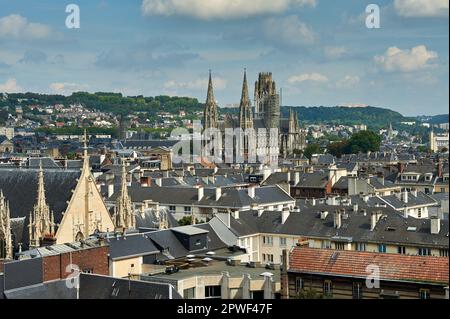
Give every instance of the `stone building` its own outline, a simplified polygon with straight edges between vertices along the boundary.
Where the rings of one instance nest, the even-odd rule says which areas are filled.
[[[295,150],[303,150],[306,145],[306,135],[300,126],[297,113],[291,110],[289,118],[285,119],[281,117],[280,95],[277,91],[276,83],[272,77],[272,73],[260,73],[258,79],[255,83],[254,102],[254,107],[252,107],[248,90],[247,74],[244,72],[242,91],[238,117],[236,118],[229,114],[227,114],[224,120],[219,122],[218,117],[218,107],[213,95],[213,85],[210,72],[207,99],[205,104],[204,117],[204,129],[215,128],[223,132],[227,129],[231,128],[235,129],[240,128],[244,131],[248,129],[254,129],[256,136],[256,145],[249,145],[249,137],[245,135],[243,141],[243,147],[245,155],[249,153],[249,148],[254,147],[257,155],[274,156],[271,154],[278,154],[286,157],[293,154]],[[278,135],[277,140],[273,141],[270,135],[270,129],[278,129]],[[278,159],[270,158],[272,162]],[[259,143],[264,139],[266,143]],[[266,129],[266,131],[260,131],[260,129]]]

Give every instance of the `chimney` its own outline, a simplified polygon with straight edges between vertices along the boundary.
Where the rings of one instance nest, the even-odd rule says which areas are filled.
[[[321,220],[325,220],[328,215],[328,211],[321,211],[320,216]]]
[[[311,204],[312,206],[316,206],[316,199],[314,198],[311,199]]]
[[[297,186],[299,184],[300,180],[300,172],[295,172],[294,175],[294,185]]]
[[[399,173],[403,173],[405,167],[404,163],[398,162],[397,166],[398,170]]]
[[[236,220],[238,220],[240,216],[239,214],[239,210],[237,210],[233,212],[233,215]]]
[[[157,177],[155,180],[155,184],[159,187],[162,187],[162,179],[161,177]]]
[[[163,171],[163,176],[164,178],[168,178],[169,176],[169,171]]]
[[[255,187],[253,186],[249,186],[248,189],[248,196],[253,199],[255,196]]]
[[[215,199],[217,202],[220,198],[222,194],[222,189],[221,187],[217,187],[215,193]]]
[[[334,216],[334,228],[339,229],[341,228],[342,222],[342,212],[340,210],[336,210]]]
[[[108,185],[108,198],[111,197],[114,193],[114,185],[115,184],[111,183],[109,184]]]
[[[357,203],[356,202],[353,206],[353,212],[358,212],[359,207]]]
[[[411,194],[415,197],[417,197],[418,193],[417,189],[413,189],[412,191],[411,189]]]
[[[288,171],[287,174],[287,182],[290,183],[291,179],[291,172]]]
[[[429,218],[431,219],[430,220],[431,234],[436,234],[436,235],[440,233],[440,228],[441,224],[440,220],[438,216],[433,216]]]
[[[198,201],[201,201],[203,199],[204,195],[204,189],[202,185],[199,185],[196,187],[198,191]]]
[[[408,202],[408,192],[405,190],[403,193],[402,200],[406,205]]]
[[[442,160],[439,160],[438,163],[438,171],[437,173],[439,178],[442,178],[443,174],[443,167]]]
[[[289,207],[288,209],[287,207],[283,209],[281,215],[282,218],[281,223],[284,224],[285,224],[285,223],[288,218],[290,214]]]
[[[371,215],[371,220],[370,229],[372,232],[375,228],[381,216],[381,212],[379,211],[375,212],[372,212]]]

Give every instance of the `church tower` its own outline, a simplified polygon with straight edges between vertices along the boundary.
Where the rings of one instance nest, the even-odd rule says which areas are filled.
[[[36,248],[41,246],[41,241],[47,238],[54,238],[55,232],[55,226],[53,213],[50,210],[49,206],[46,201],[44,179],[44,175],[41,162],[38,177],[38,183],[37,200],[32,212],[30,212],[29,230],[30,248]]]
[[[122,230],[131,229],[136,229],[136,220],[132,205],[131,199],[129,197],[127,186],[127,173],[125,163],[125,161],[122,162],[121,191],[120,195],[117,199],[116,206],[115,222],[116,224],[116,229],[124,229]]]
[[[214,128],[218,129],[218,111],[217,106],[214,95],[213,89],[213,85],[212,81],[211,70],[209,73],[209,79],[207,97],[205,104],[204,115],[204,129]]]
[[[13,258],[13,254],[11,226],[9,205],[4,196],[2,190],[0,190],[0,258],[11,259]]]
[[[263,72],[259,74],[258,79],[255,84],[255,117],[259,118],[264,120],[265,127],[269,129],[272,128],[279,128],[280,120],[280,94],[277,93],[276,84],[272,77],[272,73],[267,73]]]
[[[239,123],[241,130],[245,130],[249,128],[253,128],[253,114],[251,104],[251,102],[249,98],[246,71],[245,69],[244,73],[244,77],[240,104],[239,113]]]

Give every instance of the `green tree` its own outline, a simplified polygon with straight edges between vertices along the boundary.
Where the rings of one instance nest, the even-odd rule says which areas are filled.
[[[309,144],[305,149],[303,154],[309,159],[311,159],[312,155],[315,154],[321,154],[322,152],[322,150],[319,144]]]
[[[317,293],[314,289],[310,288],[305,288],[307,289],[302,289],[297,293],[296,298],[297,299],[324,299],[323,295],[319,293]]]
[[[346,149],[347,154],[349,153],[353,154],[360,153],[360,152],[365,153],[369,151],[379,151],[381,143],[381,137],[377,134],[371,131],[360,131],[360,132],[353,134],[348,143],[347,150]]]
[[[181,226],[191,225],[192,223],[192,217],[190,216],[185,216],[177,222]],[[204,221],[199,221],[196,217],[196,224],[204,223]]]

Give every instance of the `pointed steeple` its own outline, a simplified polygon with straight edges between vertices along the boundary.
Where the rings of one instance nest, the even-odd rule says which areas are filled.
[[[206,103],[207,105],[210,104],[215,104],[215,99],[213,89],[212,77],[211,70],[209,70],[209,78],[208,87]]]
[[[38,174],[38,184],[36,204],[34,205],[32,214],[30,213],[29,229],[30,237],[30,247],[35,248],[40,246],[40,241],[46,236],[54,236],[54,221],[52,221],[52,214],[50,210],[49,206],[46,201],[45,191],[44,174],[42,166],[42,162],[40,162],[40,166]]]
[[[209,79],[207,96],[205,104],[204,115],[204,129],[215,128],[219,127],[218,126],[218,112],[213,90],[213,85],[212,80],[211,69],[209,72]]]
[[[249,98],[248,89],[247,77],[246,73],[246,69],[244,69],[244,76],[242,90],[240,105],[240,119],[239,117],[240,124],[239,122],[240,127],[244,130],[248,128],[252,128],[253,126],[253,114],[251,106],[251,102]]]

